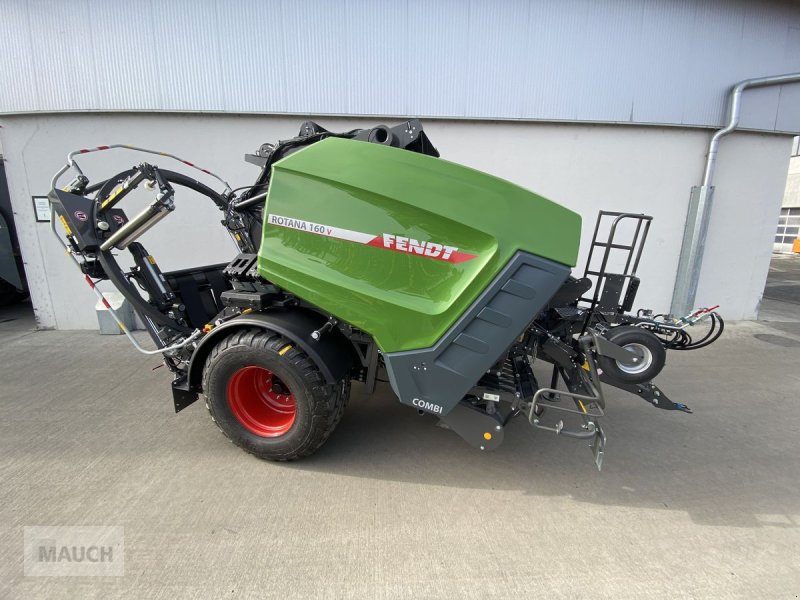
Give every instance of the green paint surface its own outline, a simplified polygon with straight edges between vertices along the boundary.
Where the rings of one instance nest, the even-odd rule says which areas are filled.
[[[434,344],[471,304],[519,249],[572,267],[576,264],[582,220],[578,214],[509,182],[460,165],[408,151],[359,141],[329,138],[298,151],[275,164],[266,205],[263,234],[258,261],[259,274],[306,301],[372,335],[383,351],[390,352],[428,347]],[[417,254],[385,249],[270,224],[268,215],[278,215],[376,236],[391,235],[454,247],[477,258],[455,264]]]

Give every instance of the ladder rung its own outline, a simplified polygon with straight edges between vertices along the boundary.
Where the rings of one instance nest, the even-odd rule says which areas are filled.
[[[591,246],[609,247],[613,249],[617,249],[633,251],[633,246],[629,245],[615,244],[611,244],[603,242],[593,242]]]
[[[630,278],[636,275],[632,273],[615,273],[609,272],[589,271],[585,271],[584,275],[592,275],[605,277],[612,276],[617,276],[626,278]]]

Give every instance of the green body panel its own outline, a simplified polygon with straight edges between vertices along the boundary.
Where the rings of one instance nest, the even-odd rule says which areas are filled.
[[[330,138],[300,150],[275,164],[265,208],[263,238],[257,263],[260,275],[317,307],[369,333],[385,353],[432,346],[467,309],[519,249],[573,267],[577,258],[581,223],[579,215],[548,200],[501,179],[453,163],[409,151],[358,141]],[[445,244],[477,257],[455,263],[419,255],[423,241],[438,243],[431,252]],[[420,242],[412,249],[406,245],[399,251],[368,245],[363,241],[375,235],[373,243],[383,245],[383,234],[402,236]],[[333,227],[361,233],[361,240],[351,241],[328,236]],[[277,215],[319,224],[321,234],[310,232],[308,223],[276,224]]]

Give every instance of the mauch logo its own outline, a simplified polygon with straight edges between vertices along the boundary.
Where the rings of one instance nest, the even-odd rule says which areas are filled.
[[[89,562],[92,563],[113,561],[114,546],[98,546],[94,545],[84,546],[72,546],[58,545],[55,540],[41,540],[38,549],[38,562],[56,563],[60,562],[75,563]]]
[[[24,575],[30,576],[124,576],[124,540],[122,527],[87,526],[66,527],[62,526],[50,527],[24,527]]]
[[[87,213],[86,213],[82,211],[75,211],[74,214],[75,218],[79,221],[83,222],[87,221],[88,217]]]

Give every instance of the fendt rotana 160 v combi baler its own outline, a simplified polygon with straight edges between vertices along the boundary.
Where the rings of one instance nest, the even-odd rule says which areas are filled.
[[[232,442],[258,457],[287,461],[312,454],[329,438],[344,413],[353,380],[372,393],[384,378],[401,404],[430,416],[480,450],[496,449],[511,418],[523,415],[534,427],[589,442],[600,468],[606,442],[599,420],[605,413],[604,384],[633,393],[661,409],[690,412],[684,404],[672,402],[651,382],[665,365],[666,350],[702,348],[718,338],[724,325],[715,308],[700,308],[684,316],[658,315],[646,309],[631,313],[640,281],[636,274],[652,219],[645,215],[601,211],[598,217],[584,274],[573,278],[581,236],[580,215],[541,196],[484,173],[442,160],[417,121],[334,134],[311,122],[303,123],[298,137],[263,146],[247,159],[262,168],[254,184],[234,190],[218,176],[173,155],[121,144],[74,151],[52,181],[53,230],[100,299],[106,301],[96,284],[107,279],[133,305],[156,347],[146,351],[119,318],[117,323],[141,352],[160,355],[174,375],[172,387],[176,412],[203,396],[215,423]],[[239,253],[229,263],[164,272],[139,238],[178,207],[185,189],[208,198],[218,207]],[[78,155],[121,148],[176,160],[225,186],[222,192],[187,175],[145,162],[92,183],[75,161]],[[122,207],[136,189],[150,195],[144,208],[130,218]],[[550,365],[549,385],[540,385],[533,371],[536,362]],[[60,188],[58,181],[71,168],[75,179]],[[127,269],[117,261],[122,251],[130,252]],[[171,235],[163,225],[149,235]]]

